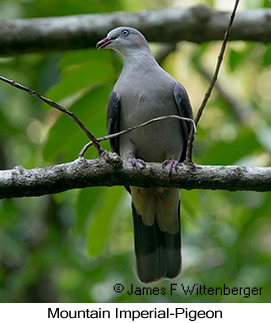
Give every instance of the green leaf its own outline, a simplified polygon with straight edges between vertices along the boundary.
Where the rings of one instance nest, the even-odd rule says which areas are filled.
[[[87,228],[89,223],[88,223],[91,216],[99,207],[100,203],[102,203],[101,198],[104,194],[104,188],[98,187],[89,187],[91,188],[87,188],[81,189],[78,195],[76,204],[77,216],[76,231],[77,233],[86,234]]]
[[[263,57],[263,61],[262,62],[263,66],[268,67],[271,63],[271,45],[268,45]]]
[[[208,41],[197,46],[194,51],[192,56],[192,60],[193,64],[197,67],[199,63],[200,60],[205,53],[210,47],[210,43]]]
[[[199,200],[198,192],[197,190],[183,191],[182,189],[181,194],[181,218],[183,214],[184,219],[194,223],[194,218],[197,216],[201,215],[202,213]]]
[[[253,51],[256,45],[252,42],[248,44],[243,42],[239,42],[231,46],[235,46],[229,50],[229,66],[232,72],[233,71],[234,71],[242,66],[247,63],[247,62],[251,56],[251,54]]]
[[[113,67],[110,63],[111,62],[103,63],[96,61],[85,63],[73,66],[72,68],[64,72],[61,81],[57,84],[51,89],[49,91],[47,95],[50,98],[54,101],[58,102],[64,98],[73,96],[79,91],[91,85],[103,82],[113,83],[114,78]]]
[[[104,63],[108,63],[111,60],[112,56],[112,52],[108,51],[99,51],[96,49],[89,49],[85,50],[82,50],[70,51],[64,55],[59,64],[59,66],[60,70],[64,71],[66,67],[70,68],[70,65],[74,65],[83,64],[91,62],[98,62],[98,64]]]
[[[83,132],[68,116],[63,114],[59,118],[55,123],[50,130],[44,150],[44,158],[47,162],[61,158],[62,161],[69,161],[75,159],[83,146],[89,141],[85,134]],[[101,85],[92,89],[77,101],[74,104],[70,109],[84,124],[96,137],[102,136],[106,134],[106,107],[111,86],[107,85]],[[96,156],[96,153],[92,147],[87,152],[88,156]]]
[[[2,135],[0,136],[9,134],[10,135],[15,133],[15,134],[19,133],[20,130],[16,128],[14,124],[11,123],[3,112],[0,109],[0,134]]]
[[[225,165],[229,164],[233,164],[240,159],[249,154],[251,154],[257,149],[261,148],[256,136],[251,130],[247,128],[243,128],[239,134],[237,139],[233,142],[229,143],[224,141],[215,142],[208,150],[204,157],[203,155],[200,161],[204,164]]]
[[[67,52],[59,62],[59,67],[61,75],[61,80],[48,91],[47,96],[53,100],[58,102],[63,99],[74,95],[79,91],[91,85],[103,82],[113,82],[115,78],[115,70],[114,68],[112,52],[108,51],[99,51],[95,49],[90,49],[86,50],[82,50]]]
[[[96,256],[100,254],[103,250],[110,235],[110,230],[114,214],[116,214],[118,210],[118,204],[121,198],[123,191],[123,187],[116,187],[112,188],[105,188],[103,203],[100,204],[99,210],[95,216],[89,230],[88,237],[88,253],[92,256]]]

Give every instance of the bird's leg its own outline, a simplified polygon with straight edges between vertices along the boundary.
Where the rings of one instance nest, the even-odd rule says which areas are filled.
[[[137,148],[133,141],[128,137],[127,136],[123,136],[121,143],[120,150],[120,154],[124,160],[126,160],[131,163],[134,168],[138,170],[139,170],[146,167],[146,164],[144,160],[135,157],[137,156],[136,150],[137,152]]]
[[[128,158],[128,162],[130,162],[134,168],[137,168],[135,169],[140,170],[141,168],[145,168],[146,166],[145,160],[144,162],[142,159],[131,157],[133,158]]]
[[[166,160],[162,163],[162,167],[168,171],[170,175],[173,171],[173,170],[176,171],[177,169],[178,162],[177,160],[169,159],[170,160]]]

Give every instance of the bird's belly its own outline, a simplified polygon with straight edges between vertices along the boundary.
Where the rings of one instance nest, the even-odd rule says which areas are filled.
[[[179,160],[182,152],[183,146],[182,133],[180,120],[168,120],[158,121],[138,129],[134,130],[120,138],[120,146],[122,146],[122,142],[127,142],[127,138],[135,147],[135,157],[142,159],[148,162],[162,162],[167,159],[174,159]],[[147,111],[140,111],[140,107],[136,109],[136,107],[130,114],[123,114],[127,117],[122,117],[121,123],[122,127],[122,130],[142,123],[159,116],[171,114],[176,114],[177,110],[174,105],[171,110],[167,106],[167,113],[164,113],[158,109],[150,109]]]
[[[183,147],[183,143],[181,137],[181,130],[179,124],[177,125],[172,122],[164,121],[160,121],[165,123],[165,126],[160,126],[159,128],[154,126],[150,127],[150,129],[143,131],[138,130],[138,135],[135,134],[131,136],[132,141],[136,144],[136,157],[145,160],[145,161],[162,162],[167,159],[174,159],[179,160],[182,152]]]

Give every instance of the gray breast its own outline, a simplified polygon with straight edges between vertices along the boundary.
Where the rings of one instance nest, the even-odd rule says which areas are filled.
[[[121,115],[120,124],[121,130],[140,124],[156,117],[172,114],[178,114],[177,106],[174,99],[173,92],[174,84],[171,77],[166,82],[163,78],[156,79],[147,74],[141,78],[135,79],[129,81],[129,77],[121,87],[116,86],[115,89],[120,97],[121,105]],[[136,147],[137,157],[147,161],[154,161],[161,162],[169,158],[179,159],[183,148],[183,143],[181,135],[181,126],[179,120],[164,120],[149,125],[131,132],[120,138],[120,145],[129,138]]]

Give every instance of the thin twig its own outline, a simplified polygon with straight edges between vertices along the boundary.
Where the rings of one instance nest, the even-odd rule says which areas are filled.
[[[95,137],[83,124],[73,113],[62,106],[49,99],[42,96],[36,92],[31,89],[16,82],[7,78],[0,76],[0,80],[4,81],[12,86],[22,90],[28,93],[44,102],[50,106],[64,113],[70,117],[84,132],[87,136],[93,143],[99,155],[103,152],[103,149],[99,144],[96,138]]]
[[[229,33],[234,20],[237,8],[240,0],[236,0],[234,8],[232,12],[228,26],[226,31],[224,37],[218,58],[216,68],[208,89],[206,93],[199,109],[195,118],[195,124],[197,125],[200,119],[204,109],[208,101],[212,91],[216,82],[217,78],[223,59],[224,54],[226,47],[227,42],[229,37]],[[186,160],[188,162],[192,162],[192,152],[194,136],[194,130],[192,127],[189,136],[187,145]]]
[[[154,122],[156,122],[168,119],[177,119],[186,121],[192,123],[194,131],[194,133],[197,133],[196,126],[194,120],[189,118],[182,117],[175,115],[166,115],[168,116],[163,116],[151,119],[143,123],[126,129],[116,133],[101,137],[95,139],[99,142],[117,137],[132,131],[139,128],[146,126]],[[93,145],[93,144],[92,140],[91,142],[87,143],[82,149],[79,154],[79,157],[83,157],[88,148]]]

